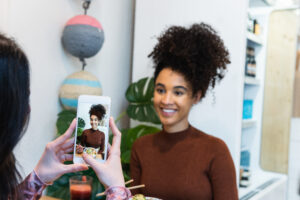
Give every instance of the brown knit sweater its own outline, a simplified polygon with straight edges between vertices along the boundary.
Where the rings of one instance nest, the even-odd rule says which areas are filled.
[[[175,133],[169,133],[162,131],[156,134],[144,136],[138,139],[134,144],[132,149],[130,167],[131,173],[131,177],[135,180],[134,185],[139,184],[144,184],[147,186],[139,190],[133,190],[133,193],[141,193],[147,196],[155,197],[167,200],[236,200],[238,199],[235,169],[230,153],[225,143],[221,140],[215,137],[206,134],[190,126],[187,130]]]
[[[91,127],[91,129],[87,129],[83,131],[81,138],[81,145],[83,145],[85,147],[90,147],[97,148],[101,147],[100,148],[98,152],[100,154],[101,152],[102,154],[104,150],[105,138],[105,134],[101,131],[97,130],[93,130]]]

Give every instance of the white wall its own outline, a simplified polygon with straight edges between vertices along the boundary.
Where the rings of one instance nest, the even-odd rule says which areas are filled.
[[[214,91],[216,101],[213,105],[213,97],[212,93],[208,93],[206,98],[193,108],[189,119],[192,125],[208,133],[221,138],[227,143],[233,157],[238,172],[240,153],[240,142],[241,130],[243,90],[244,65],[246,41],[246,33],[247,1],[233,0],[225,0],[227,1],[215,0],[208,1],[200,0],[150,0],[152,1],[137,0],[136,4],[134,42],[133,67],[133,82],[142,77],[154,75],[151,62],[147,57],[157,42],[156,37],[170,25],[183,25],[187,26],[193,23],[205,22],[213,26],[224,40],[226,46],[229,50],[232,63],[228,67],[228,71],[225,77]]]
[[[300,153],[299,155],[300,149],[300,118],[293,118],[291,119],[290,140],[289,159],[288,180],[288,193],[287,191],[288,196],[288,200],[299,200],[300,198],[300,193],[299,195],[300,187]]]
[[[43,151],[45,145],[54,138],[56,132],[55,123],[57,118],[57,114],[61,109],[58,99],[58,92],[61,84],[66,76],[81,69],[81,64],[77,60],[70,56],[63,50],[60,39],[63,28],[68,19],[76,15],[84,13],[81,7],[82,0],[53,0],[49,1],[43,0],[39,1],[33,0],[1,0],[0,5],[0,30],[14,37],[23,48],[28,55],[31,65],[31,117],[28,129],[20,144],[15,151],[18,161],[24,169],[24,175],[30,172],[36,164]],[[97,18],[103,26],[105,35],[105,42],[99,54],[92,58],[87,60],[87,64],[86,70],[91,72],[98,77],[102,84],[103,88],[103,95],[111,96],[112,100],[112,116],[116,117],[126,108],[125,91],[130,81],[131,61],[132,28],[133,8],[133,0],[94,0],[91,5],[88,14]],[[127,123],[126,119],[123,124]]]

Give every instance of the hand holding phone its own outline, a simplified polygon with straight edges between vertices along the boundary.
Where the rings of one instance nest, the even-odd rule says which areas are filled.
[[[48,184],[54,181],[62,175],[66,173],[74,172],[78,171],[87,170],[89,167],[84,164],[77,164],[65,165],[63,161],[68,161],[72,160],[72,155],[68,152],[72,152],[74,141],[71,137],[76,125],[76,120],[73,120],[68,129],[64,134],[53,141],[48,143],[43,153],[43,154],[34,170],[41,180],[44,183]]]
[[[125,186],[124,182],[124,178],[121,164],[120,155],[121,132],[118,129],[115,124],[113,119],[111,117],[109,122],[113,135],[114,135],[112,145],[109,151],[108,159],[103,163],[100,163],[96,161],[90,156],[86,154],[83,157],[87,164],[89,164],[93,169],[97,175],[102,184],[106,187],[122,186],[123,187]]]

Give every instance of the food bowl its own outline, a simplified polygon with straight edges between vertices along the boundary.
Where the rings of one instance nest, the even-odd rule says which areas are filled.
[[[95,148],[91,147],[88,147],[84,148],[84,153],[86,153],[94,158],[96,158],[97,152],[97,150]]]

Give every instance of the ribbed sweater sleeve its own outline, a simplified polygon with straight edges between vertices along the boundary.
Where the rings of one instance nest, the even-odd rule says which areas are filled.
[[[237,186],[236,181],[236,177],[234,165],[232,158],[231,158],[229,150],[224,142],[220,140],[218,140],[219,145],[215,145],[216,149],[215,150],[215,155],[210,164],[209,172],[209,176],[211,180],[212,191],[212,195],[214,200],[238,200]]]

